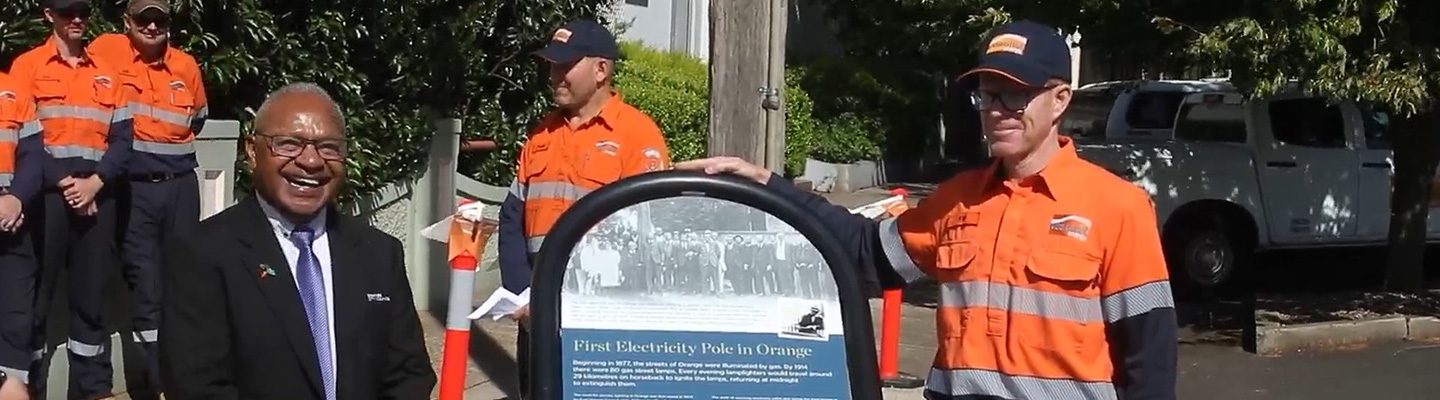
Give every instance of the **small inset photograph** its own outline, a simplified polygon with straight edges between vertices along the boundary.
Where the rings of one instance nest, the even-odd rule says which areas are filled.
[[[779,325],[778,336],[783,338],[809,340],[828,340],[828,334],[825,328],[826,302],[822,300],[816,300],[793,298],[781,298],[778,302],[778,319]]]

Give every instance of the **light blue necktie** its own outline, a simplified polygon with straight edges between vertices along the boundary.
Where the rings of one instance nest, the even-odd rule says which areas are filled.
[[[319,369],[326,400],[336,400],[335,377],[329,343],[328,306],[326,301],[324,279],[320,267],[320,263],[313,251],[312,244],[315,238],[315,233],[309,226],[299,226],[288,237],[300,252],[295,268],[299,291],[304,305],[311,334],[319,364]]]

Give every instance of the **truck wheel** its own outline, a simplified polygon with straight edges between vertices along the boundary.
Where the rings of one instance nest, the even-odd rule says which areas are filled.
[[[1236,273],[1247,256],[1249,249],[1244,243],[1238,242],[1238,236],[1232,234],[1223,221],[1217,219],[1198,221],[1178,227],[1172,232],[1168,232],[1164,245],[1172,277],[1172,282],[1179,290],[1188,291],[1205,288],[1215,288],[1226,284]]]
[[[1237,256],[1235,247],[1225,233],[1217,229],[1205,229],[1190,235],[1181,248],[1181,269],[1192,283],[1203,286],[1216,286],[1224,282],[1235,269]]]

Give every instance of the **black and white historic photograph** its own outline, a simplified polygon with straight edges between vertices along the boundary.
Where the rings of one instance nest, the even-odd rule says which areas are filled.
[[[825,319],[826,301],[795,299],[781,299],[778,303],[780,322],[778,335],[784,338],[814,340],[824,340],[828,338],[825,327]]]
[[[564,288],[566,294],[613,296],[785,297],[834,301],[838,300],[836,286],[818,250],[804,237],[775,217],[747,206],[722,200],[699,197],[681,197],[651,201],[626,208],[598,223],[573,250]]]

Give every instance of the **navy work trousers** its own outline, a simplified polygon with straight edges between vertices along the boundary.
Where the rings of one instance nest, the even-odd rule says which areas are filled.
[[[60,276],[66,278],[70,319],[68,326],[69,382],[68,397],[72,399],[90,399],[108,396],[113,388],[112,371],[109,350],[109,335],[102,321],[104,297],[115,267],[115,244],[117,215],[113,190],[107,186],[97,194],[98,213],[92,216],[81,216],[69,206],[59,188],[48,188],[42,196],[40,218],[35,221],[38,234],[35,238],[43,271],[35,306],[34,323],[37,329],[33,338],[37,348],[44,348],[46,320]],[[31,387],[33,392],[43,394],[48,360],[31,367]],[[31,223],[35,213],[27,213],[27,224]]]
[[[195,173],[188,171],[180,174],[152,174],[132,176],[121,188],[120,204],[122,231],[120,238],[124,277],[129,289],[130,309],[133,326],[131,337],[139,351],[137,359],[143,363],[146,382],[157,392],[164,392],[164,386],[160,380],[158,330],[160,326],[161,300],[161,257],[163,245],[166,241],[191,235],[198,229],[200,211],[198,182]]]

